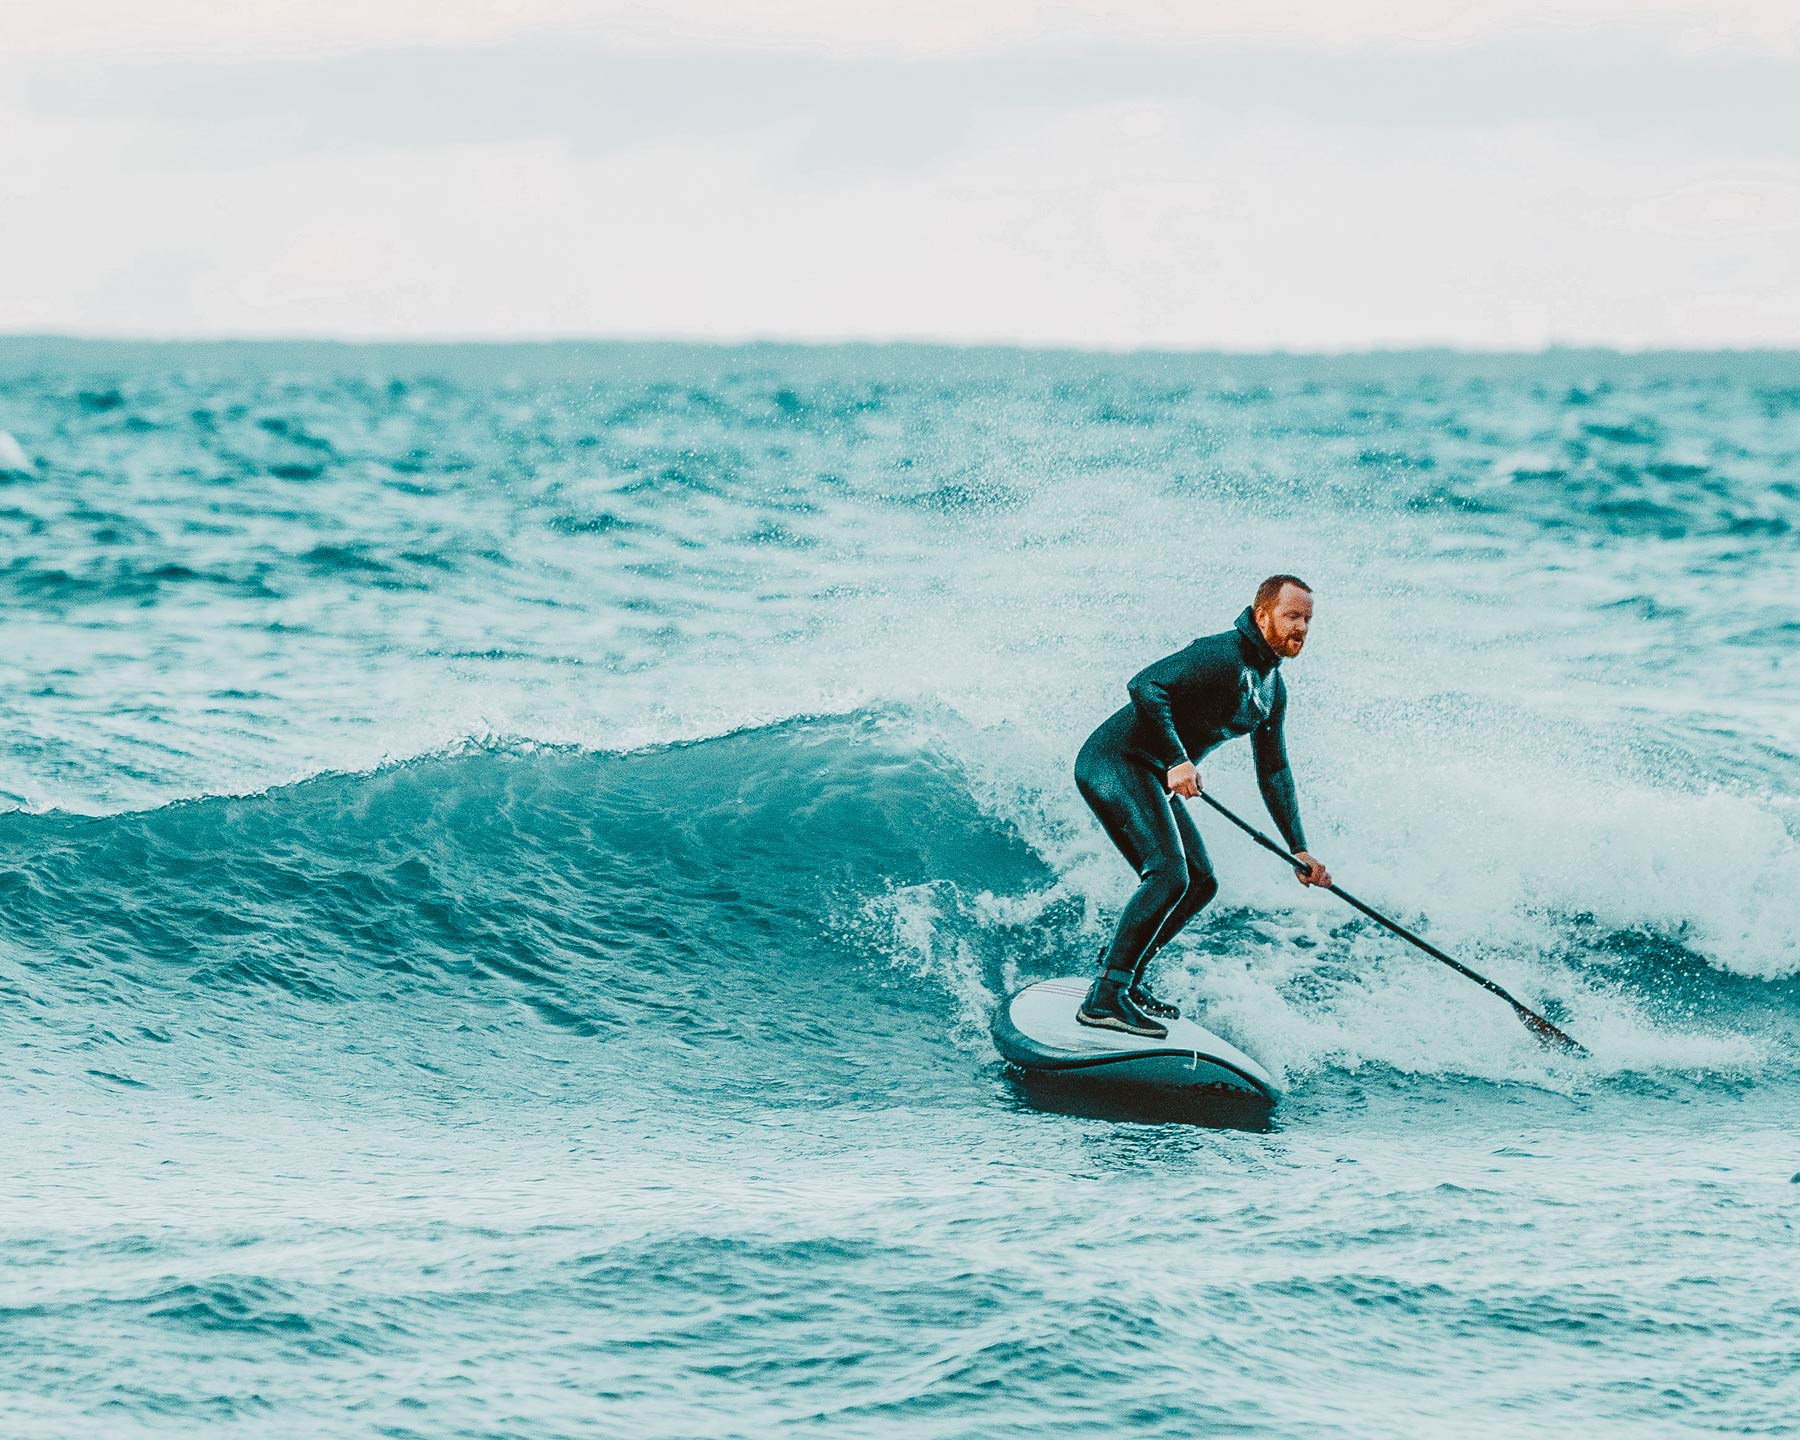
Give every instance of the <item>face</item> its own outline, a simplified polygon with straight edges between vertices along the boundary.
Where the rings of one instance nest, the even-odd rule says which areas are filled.
[[[1288,659],[1297,656],[1303,648],[1313,613],[1313,597],[1311,593],[1291,584],[1282,587],[1272,606],[1255,612],[1254,618],[1263,636],[1277,656]]]

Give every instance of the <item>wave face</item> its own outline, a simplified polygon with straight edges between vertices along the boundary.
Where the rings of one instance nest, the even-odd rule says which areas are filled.
[[[587,1105],[596,1085],[635,1105],[759,1106],[818,1097],[877,1106],[893,1096],[984,1104],[993,1060],[984,1029],[998,998],[1024,981],[1089,969],[1130,873],[1101,846],[1071,867],[1107,871],[1097,897],[1044,861],[1049,825],[985,812],[952,740],[976,741],[942,713],[869,713],[795,720],[713,739],[615,754],[524,746],[478,746],[268,791],[101,817],[18,813],[0,819],[17,1028],[82,1054],[87,1075],[120,1086],[181,1087],[223,1065],[248,1087],[366,1083],[367,1056],[426,1091],[475,1087],[499,1104],[531,1096]],[[1166,957],[1164,985],[1250,1041],[1293,1081],[1330,1066],[1566,1084],[1567,1072],[1520,1040],[1507,1009],[1481,1001],[1354,916],[1288,898],[1269,878],[1227,863],[1228,897]],[[1582,1073],[1630,1086],[1648,1073],[1780,1077],[1792,1071],[1794,973],[1764,974],[1759,954],[1700,949],[1702,910],[1671,926],[1626,926],[1568,907],[1486,917],[1506,934],[1464,937],[1465,951],[1579,1028],[1602,1057]],[[1577,884],[1542,868],[1524,884]],[[1454,999],[1466,1016],[1447,1028],[1440,1010]],[[1743,817],[1725,808],[1714,844]]]
[[[970,1062],[947,1035],[942,988],[897,977],[881,913],[894,895],[1039,891],[1049,874],[1015,831],[980,814],[949,757],[875,716],[785,724],[710,741],[624,755],[483,747],[400,763],[376,773],[325,777],[257,796],[208,799],[104,818],[13,814],[0,821],[18,996],[31,998],[31,1032],[68,1035],[94,1075],[121,1086],[180,1086],[224,1064],[242,1085],[356,1083],[371,1054],[427,1091],[478,1085],[506,1103],[571,1085],[563,1100],[591,1105],[597,1090],[638,1107],[690,1099],[714,1106],[848,1095],[876,1103],[899,1086],[924,1097],[966,1080]],[[992,974],[1031,934],[1002,924],[959,937],[990,955]],[[582,1061],[578,1079],[553,1079],[574,1056]]]
[[[0,1394],[27,1397],[13,1433],[147,1433],[210,1422],[301,1433],[1016,1433],[1021,1413],[1085,1434],[1128,1412],[1141,1432],[1349,1433],[1378,1404],[1395,1433],[1438,1433],[1478,1401],[1489,1433],[1775,1431],[1796,1321],[1766,1257],[1785,1234],[1800,1035],[1800,672],[1795,671],[1800,363],[1790,356],[1228,358],[763,348],[120,346],[0,342],[0,425],[20,452],[0,475],[8,645],[0,662],[0,1034],[15,1062],[0,1137],[17,1168],[0,1255]],[[1071,758],[1141,664],[1231,621],[1258,579],[1284,569],[1315,585],[1319,623],[1290,675],[1290,744],[1313,845],[1344,885],[1547,1010],[1595,1052],[1575,1066],[1537,1050],[1504,1006],[1293,879],[1202,810],[1222,897],[1163,957],[1159,986],[1281,1074],[1290,1093],[1268,1134],[1122,1125],[1037,1111],[1004,1077],[985,1035],[993,1005],[1019,983],[1088,968],[1133,880],[1073,792]],[[1244,752],[1210,760],[1205,783],[1242,814],[1261,815]],[[1376,1391],[1359,1357],[1404,1344],[1413,1385]]]

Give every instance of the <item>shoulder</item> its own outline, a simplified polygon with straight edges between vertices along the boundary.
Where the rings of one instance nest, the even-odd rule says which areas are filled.
[[[1172,667],[1188,685],[1220,690],[1228,690],[1235,695],[1239,688],[1244,663],[1236,642],[1235,631],[1223,634],[1199,637],[1175,656],[1171,657]]]
[[[1151,663],[1139,675],[1163,684],[1228,683],[1235,688],[1242,661],[1236,643],[1235,631],[1223,634],[1198,637],[1182,649]]]
[[[1242,660],[1238,631],[1230,630],[1195,638],[1182,653],[1193,656],[1197,659],[1228,661],[1235,664]]]

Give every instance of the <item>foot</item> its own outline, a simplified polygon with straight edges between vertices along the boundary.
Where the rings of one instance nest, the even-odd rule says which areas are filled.
[[[1077,1010],[1076,1017],[1078,1023],[1094,1028],[1101,1028],[1149,1038],[1166,1038],[1167,1028],[1137,1007],[1132,1001],[1124,986],[1101,979],[1096,981]]]
[[[1133,985],[1128,992],[1128,998],[1140,1011],[1147,1015],[1163,1021],[1172,1021],[1180,1018],[1180,1010],[1176,1005],[1159,999],[1150,993],[1142,984],[1138,983]]]

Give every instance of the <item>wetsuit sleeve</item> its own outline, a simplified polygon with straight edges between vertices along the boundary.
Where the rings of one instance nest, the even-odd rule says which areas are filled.
[[[1252,744],[1259,787],[1269,813],[1292,850],[1298,852],[1306,849],[1306,842],[1301,825],[1295,785],[1285,750],[1284,725],[1286,701],[1285,683],[1279,681],[1269,716],[1252,734]]]
[[[1194,646],[1155,662],[1141,671],[1128,682],[1128,693],[1142,723],[1152,740],[1155,757],[1166,771],[1188,761],[1188,756],[1175,724],[1171,696],[1192,683]]]

